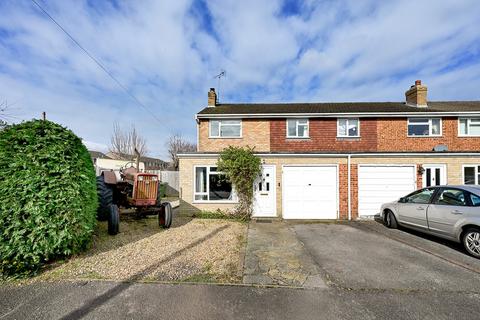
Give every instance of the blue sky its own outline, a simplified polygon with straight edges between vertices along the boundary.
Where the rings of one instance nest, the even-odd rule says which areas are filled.
[[[281,1],[190,0],[126,1],[55,1],[37,0],[70,33],[142,101],[163,123],[156,121],[126,94],[29,1],[2,0],[0,6],[0,100],[10,103],[9,120],[14,122],[38,117],[45,110],[49,119],[69,127],[95,149],[107,149],[114,121],[126,126],[135,124],[147,139],[151,156],[165,156],[165,142],[170,134],[179,133],[193,142],[196,138],[194,114],[206,105],[208,88],[219,86],[214,76],[224,69],[227,76],[221,80],[220,99],[224,102],[404,101],[404,91],[418,78],[429,87],[429,100],[480,100],[480,7],[477,0],[371,1]]]

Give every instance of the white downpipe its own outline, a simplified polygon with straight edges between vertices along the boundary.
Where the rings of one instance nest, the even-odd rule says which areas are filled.
[[[351,209],[351,156],[350,153],[347,157],[347,167],[348,165],[347,173],[348,197],[347,195],[348,203],[348,218],[349,222],[352,218]]]

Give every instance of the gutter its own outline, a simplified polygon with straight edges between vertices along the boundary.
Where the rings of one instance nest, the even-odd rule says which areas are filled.
[[[464,156],[480,156],[480,152],[427,152],[423,153],[419,152],[389,153],[373,153],[358,153],[354,154],[348,153],[254,153],[258,156],[268,158],[277,158],[281,157],[285,158],[300,157],[308,158],[315,157],[329,158],[348,157],[348,156],[353,157],[409,157],[413,156],[420,157],[441,157]],[[178,154],[178,157],[185,158],[217,158],[220,153],[202,153],[197,152],[193,153],[184,153]]]
[[[376,117],[374,118],[383,117],[409,117],[454,116],[458,116],[458,117],[475,115],[476,116],[480,116],[480,111],[449,112],[431,111],[433,112],[391,112],[369,113],[350,112],[348,113],[276,113],[240,114],[196,114],[195,119],[224,118],[222,119],[243,118],[247,119],[252,118],[296,118],[294,117],[303,118],[307,117],[310,118],[321,118],[356,117],[361,118]]]

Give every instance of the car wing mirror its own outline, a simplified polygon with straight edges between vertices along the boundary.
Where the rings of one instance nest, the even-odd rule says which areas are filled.
[[[399,200],[400,203],[406,203],[406,198],[405,197],[401,197]]]

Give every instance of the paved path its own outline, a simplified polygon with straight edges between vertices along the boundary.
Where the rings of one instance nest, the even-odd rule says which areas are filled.
[[[480,311],[480,301],[478,294],[431,292],[433,293],[410,292],[394,292],[355,290],[319,289],[258,288],[245,286],[179,285],[105,282],[96,282],[74,283],[65,282],[61,283],[38,283],[33,285],[20,287],[0,287],[0,319],[127,319],[311,319],[475,319]]]
[[[325,287],[325,284],[321,277],[318,269],[311,257],[305,250],[304,246],[300,243],[294,233],[285,222],[274,221],[270,223],[260,222],[252,222],[249,226],[245,262],[243,283],[248,284],[275,285],[314,287]]]

